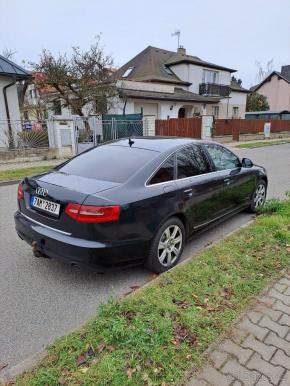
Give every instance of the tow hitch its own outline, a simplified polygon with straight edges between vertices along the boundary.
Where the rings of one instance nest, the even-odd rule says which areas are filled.
[[[32,245],[32,248],[34,256],[38,258],[43,257],[43,258],[47,258],[47,256],[42,253],[38,248],[37,246],[37,242],[35,241],[33,241],[31,245]]]

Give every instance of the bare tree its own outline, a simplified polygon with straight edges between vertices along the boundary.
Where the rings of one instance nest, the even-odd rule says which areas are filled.
[[[100,43],[100,36],[97,36],[96,40],[87,51],[83,51],[78,47],[72,47],[72,51],[71,55],[61,54],[56,57],[49,50],[43,50],[38,64],[33,64],[34,70],[42,74],[39,78],[38,84],[38,88],[49,87],[55,90],[59,95],[63,105],[71,107],[79,116],[85,116],[93,113],[98,114],[106,113],[110,102],[116,94],[116,90],[115,85],[111,78],[113,62],[112,56],[104,54],[104,50]],[[84,114],[84,107],[86,107],[86,111]]]
[[[274,58],[273,58],[268,61],[267,62],[265,67],[258,61],[255,62],[256,66],[257,66],[258,70],[256,77],[256,78],[259,83],[267,77],[273,70]]]
[[[11,49],[9,49],[6,47],[1,51],[1,55],[7,59],[10,60],[12,60],[14,56],[16,53],[16,51]]]

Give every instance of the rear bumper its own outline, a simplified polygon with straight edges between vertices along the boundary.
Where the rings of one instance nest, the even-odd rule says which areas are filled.
[[[117,267],[135,264],[142,262],[146,256],[149,246],[149,241],[141,241],[105,243],[77,238],[36,222],[21,213],[17,211],[14,216],[16,230],[19,236],[30,245],[34,242],[38,251],[45,256],[63,261],[72,264],[92,268],[97,270],[112,267]]]

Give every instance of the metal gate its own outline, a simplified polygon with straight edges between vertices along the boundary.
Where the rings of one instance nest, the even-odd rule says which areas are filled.
[[[114,116],[110,119],[100,119],[94,116],[92,117],[79,117],[75,118],[76,153],[80,153],[92,147],[96,146],[100,143],[104,143],[121,138],[124,138],[134,136],[141,136],[146,135],[146,128],[143,128],[143,119],[136,120],[128,119],[118,119]]]

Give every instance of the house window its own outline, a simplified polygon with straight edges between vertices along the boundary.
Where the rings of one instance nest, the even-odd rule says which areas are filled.
[[[203,72],[202,79],[202,83],[218,83],[218,72],[216,71],[208,70],[204,69]]]
[[[233,108],[233,118],[238,118],[239,116],[239,107],[235,106]]]
[[[219,106],[213,106],[213,115],[215,119],[218,119],[219,115]]]
[[[128,77],[131,73],[134,68],[135,67],[128,67],[130,68],[126,69],[122,76],[124,78]]]
[[[61,107],[61,103],[60,99],[55,99],[53,102],[53,114],[56,115],[61,115],[62,111]]]
[[[169,67],[165,66],[164,65],[164,69],[167,74],[172,75],[173,75],[173,73],[171,69]]]
[[[36,90],[34,89],[30,89],[29,91],[29,95],[31,99],[35,98],[36,96]]]

